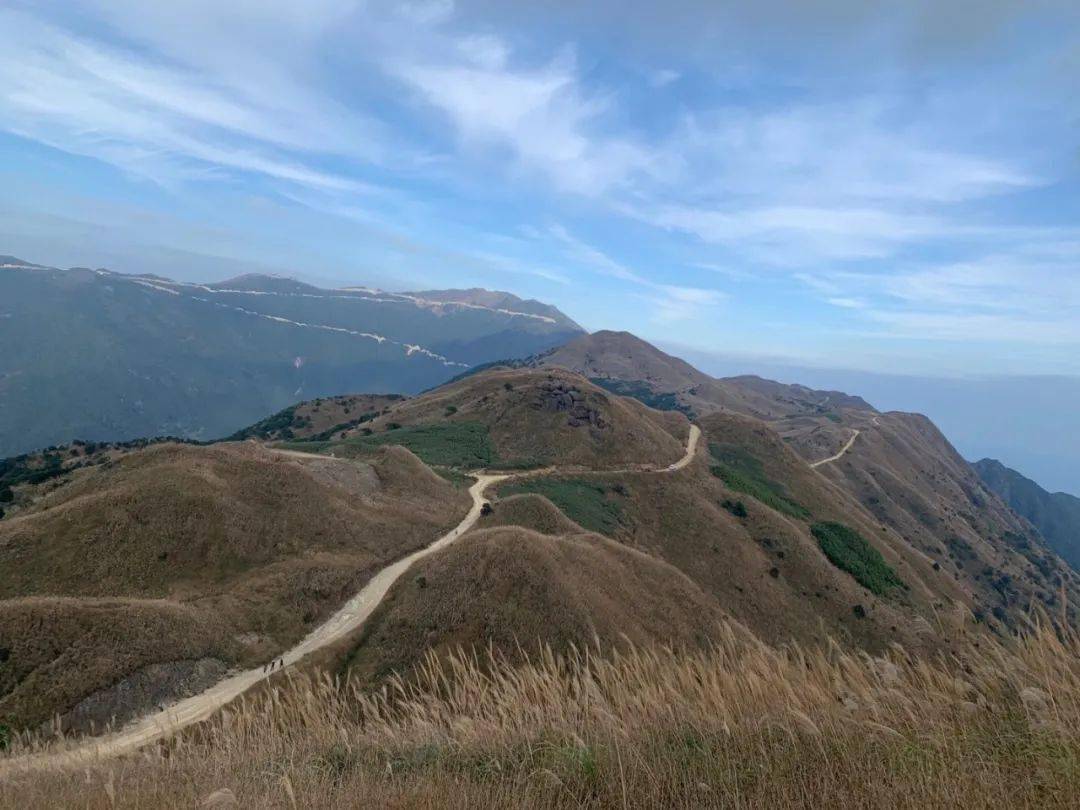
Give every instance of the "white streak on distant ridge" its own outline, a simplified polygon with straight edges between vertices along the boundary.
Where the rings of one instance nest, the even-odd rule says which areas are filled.
[[[196,289],[212,294],[225,294],[343,300],[348,301],[361,301],[381,303],[411,303],[417,307],[432,308],[442,308],[455,307],[487,311],[512,317],[528,318],[556,325],[556,319],[545,315],[458,301],[439,301],[401,293],[388,292],[365,287],[350,287],[338,288],[337,292],[352,293],[363,293],[363,295],[335,295],[331,292],[319,293],[309,293],[217,288],[197,283],[169,281],[165,283],[175,286]]]
[[[190,299],[250,316],[301,328],[306,328],[344,334],[375,341],[380,344],[386,343],[402,347],[406,355],[420,354],[440,362],[445,366],[469,368],[468,364],[450,360],[444,356],[433,352],[416,344],[410,344],[390,339],[382,335],[329,325],[295,321],[279,316],[262,313],[199,296],[191,295]],[[182,295],[178,290],[141,279],[115,274],[115,278],[137,284],[141,286],[174,295]],[[205,290],[212,293],[217,291],[204,285],[173,283],[173,285]]]

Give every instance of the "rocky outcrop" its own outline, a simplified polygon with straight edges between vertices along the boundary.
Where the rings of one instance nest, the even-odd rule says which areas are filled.
[[[539,386],[534,409],[567,413],[567,424],[571,427],[589,426],[603,430],[607,425],[599,409],[589,402],[590,397],[579,389],[563,381],[551,380]]]

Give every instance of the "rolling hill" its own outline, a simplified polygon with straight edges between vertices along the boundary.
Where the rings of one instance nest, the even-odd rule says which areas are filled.
[[[583,330],[552,307],[485,290],[434,291],[430,293],[390,293],[362,288],[326,290],[281,277],[246,276],[215,284],[178,283],[155,276],[131,276],[105,270],[48,268],[8,257],[0,261],[0,421],[0,458],[80,438],[105,442],[161,434],[206,440],[222,437],[299,400],[350,393],[414,393],[440,383],[472,365],[507,356],[528,355],[559,345]]]
[[[1080,585],[1080,580],[1026,521],[1019,519],[985,486],[937,428],[922,415],[897,412],[881,413],[857,396],[773,382],[756,377],[713,378],[627,333],[603,332],[583,336],[529,361],[532,365],[572,368],[611,390],[617,390],[659,407],[680,410],[702,419],[739,415],[761,420],[785,444],[855,501],[880,525],[899,535],[913,552],[932,561],[966,591],[965,601],[979,620],[1014,628],[1024,611],[1036,605],[1055,613],[1063,609],[1058,591],[1063,585],[1071,595]]]
[[[88,457],[92,463],[37,485],[44,492],[17,513],[0,521],[0,649],[0,718],[10,726],[34,726],[60,713],[66,727],[83,730],[114,717],[121,720],[217,681],[228,668],[265,661],[303,636],[385,564],[424,544],[461,518],[469,503],[463,492],[435,474],[405,449],[382,447],[365,462],[291,458],[249,442],[200,447],[163,443],[118,454],[108,450]]]
[[[707,449],[684,473],[668,479],[647,471],[646,459],[674,457],[663,434],[680,437],[687,418],[681,410],[637,409],[634,397],[612,396],[610,382],[643,369],[625,362],[606,372],[596,353],[590,353],[590,380],[553,365],[559,349],[536,362],[489,368],[398,404],[335,441],[289,444],[335,455],[360,454],[386,442],[401,441],[431,462],[455,463],[432,440],[472,424],[471,440],[487,448],[472,455],[471,464],[511,470],[553,465],[556,469],[511,480],[499,486],[493,512],[481,525],[515,525],[555,537],[602,535],[671,565],[699,586],[723,612],[768,641],[822,642],[828,634],[874,650],[898,640],[910,648],[935,648],[981,625],[1005,637],[1024,622],[1024,612],[1034,604],[1058,609],[1057,587],[1074,594],[1077,583],[1037,536],[979,484],[941,435],[925,419],[905,414],[879,414],[859,398],[753,380],[716,381],[734,394],[699,419]],[[604,403],[595,420],[575,418],[570,411],[544,408],[552,391],[581,391],[581,401]],[[852,436],[857,424],[863,428],[838,460],[814,467],[810,461],[835,452]],[[672,381],[658,365],[644,382],[660,387]],[[692,398],[708,390],[699,376]],[[785,414],[767,421],[747,413]]]
[[[665,643],[704,649],[729,626],[772,645],[840,646],[882,655],[898,643],[911,653],[956,652],[981,638],[1010,639],[1035,605],[1074,623],[1079,580],[1032,529],[986,488],[928,420],[911,414],[879,413],[857,397],[752,379],[712,380],[629,338],[601,334],[603,351],[574,349],[588,376],[555,364],[559,352],[472,372],[414,397],[341,396],[298,404],[237,433],[238,440],[200,447],[166,442],[60,448],[5,467],[14,506],[0,524],[0,637],[7,652],[0,664],[0,722],[25,728],[59,712],[72,729],[139,713],[276,655],[345,603],[379,569],[438,538],[466,512],[468,472],[483,469],[500,475],[484,494],[489,503],[474,529],[413,564],[389,588],[369,619],[309,662],[377,686],[394,671],[417,672],[432,653],[445,662],[460,645],[514,658],[542,644],[565,651],[599,645],[608,650]],[[632,382],[631,396],[615,392]]]

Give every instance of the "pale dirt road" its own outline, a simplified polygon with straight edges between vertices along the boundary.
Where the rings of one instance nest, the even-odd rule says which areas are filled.
[[[178,702],[161,711],[135,721],[117,732],[97,738],[87,738],[71,749],[0,761],[0,778],[27,770],[52,767],[79,767],[100,759],[132,752],[145,745],[166,738],[187,727],[208,719],[217,711],[266,678],[268,673],[259,667],[226,678],[203,692]],[[287,666],[295,663],[310,653],[338,640],[359,627],[369,618],[394,583],[413,563],[450,545],[475,524],[485,501],[484,493],[491,485],[515,476],[511,474],[491,474],[482,472],[473,474],[477,481],[468,489],[473,503],[466,516],[456,527],[427,546],[391,564],[380,571],[336,613],[290,650],[278,656]],[[683,469],[693,460],[700,435],[700,428],[691,424],[685,454],[677,462],[652,472],[668,473]],[[327,456],[302,453],[297,451],[278,451],[291,457],[327,459]]]
[[[691,424],[687,442],[687,447],[683,457],[673,464],[665,468],[664,472],[672,472],[680,470],[686,467],[693,459],[701,434],[700,428],[697,425]]]
[[[836,461],[843,457],[851,448],[862,431],[853,428],[853,433],[850,438],[840,450],[837,454],[815,462],[810,463],[810,468],[815,468],[828,463]]]

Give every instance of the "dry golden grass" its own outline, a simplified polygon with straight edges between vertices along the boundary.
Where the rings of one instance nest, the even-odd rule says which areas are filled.
[[[269,660],[301,639],[391,561],[430,542],[461,520],[471,500],[402,448],[384,448],[365,462],[288,458],[248,442],[207,447],[160,445],[128,454],[111,466],[86,470],[23,513],[0,523],[0,724],[29,729],[60,714],[65,718],[83,700],[109,690],[121,694],[119,718],[135,716],[172,697],[167,693],[150,702],[135,700],[128,679],[144,677],[147,666],[186,665],[208,656],[226,667],[251,667]],[[100,726],[113,714],[94,719]]]
[[[378,685],[394,672],[409,673],[431,653],[448,658],[459,648],[489,648],[518,661],[523,647],[534,652],[542,644],[558,653],[599,640],[605,649],[632,644],[641,646],[664,643],[688,647],[705,646],[720,621],[728,617],[698,586],[671,565],[597,535],[581,532],[559,536],[544,535],[519,527],[499,527],[471,532],[456,543],[419,562],[395,584],[365,626],[344,664],[362,683]]]
[[[363,426],[380,434],[393,424],[409,426],[469,422],[480,423],[486,428],[498,463],[511,464],[607,469],[631,466],[664,466],[682,455],[689,426],[682,414],[653,411],[636,400],[612,395],[575,373],[554,369],[496,369],[465,377],[394,406],[388,413]]]
[[[521,666],[458,655],[450,672],[433,664],[409,682],[398,680],[374,697],[349,684],[300,679],[243,704],[172,748],[68,773],[27,773],[0,784],[0,807],[76,807],[95,808],[233,806],[266,808],[425,807],[1070,807],[1080,793],[1080,642],[1075,635],[1062,639],[1043,625],[1013,646],[974,649],[961,658],[915,659],[897,648],[881,659],[847,652],[833,645],[814,652],[749,643],[729,631],[707,652],[639,651],[612,654],[542,655]]]

